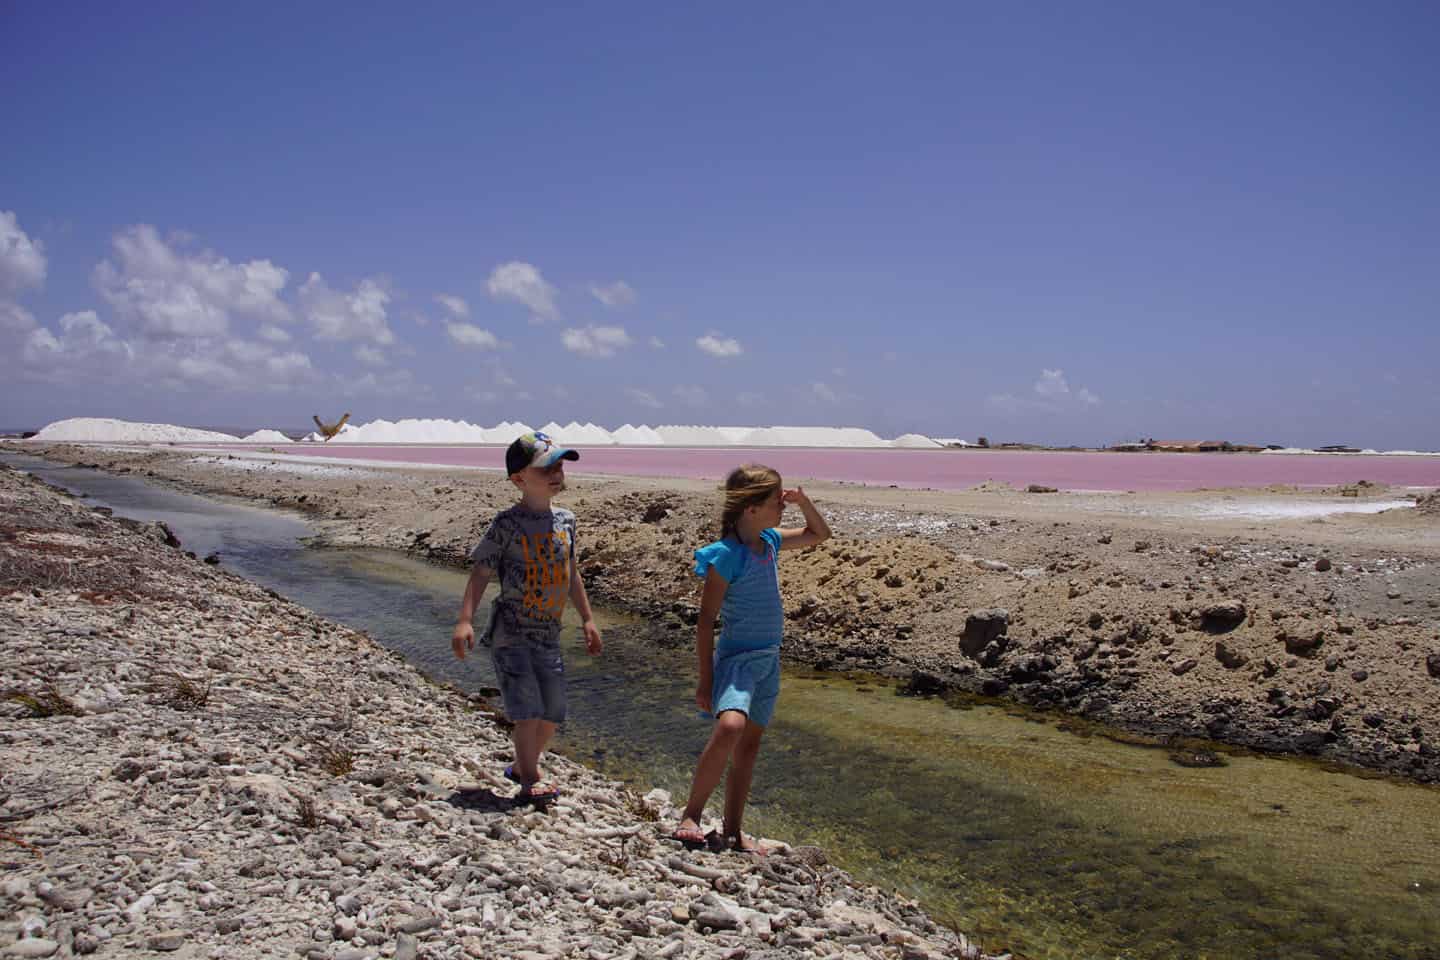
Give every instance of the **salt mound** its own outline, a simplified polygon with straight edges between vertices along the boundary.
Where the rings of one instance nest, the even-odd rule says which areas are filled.
[[[733,443],[718,427],[687,425],[662,425],[653,429],[664,444],[676,446],[720,446],[729,445]]]
[[[609,432],[589,422],[583,425],[573,421],[563,427],[552,421],[540,429],[559,444],[576,447],[585,446],[611,445],[615,442]]]
[[[263,429],[256,431],[242,439],[243,442],[252,443],[291,443],[290,438],[284,434],[274,430],[268,429]]]
[[[236,442],[239,438],[228,434],[165,424],[144,423],[105,418],[71,418],[51,423],[38,431],[33,439],[48,442],[76,441],[94,442]]]
[[[1415,508],[1419,513],[1430,516],[1440,517],[1440,490],[1437,490],[1419,498],[1416,502]]]
[[[859,428],[801,427],[777,426],[753,430],[740,441],[746,445],[769,446],[861,447],[881,447],[888,446],[887,442],[868,430]]]
[[[614,443],[624,445],[663,445],[664,441],[655,430],[647,426],[635,427],[627,423],[610,434]]]
[[[891,441],[891,446],[899,448],[937,448],[943,445],[924,435],[912,433],[907,433]]]

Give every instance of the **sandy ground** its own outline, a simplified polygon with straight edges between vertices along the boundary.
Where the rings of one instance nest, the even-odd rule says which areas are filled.
[[[1266,750],[1290,751],[1434,781],[1440,770],[1440,497],[1364,484],[1321,491],[1278,488],[1170,493],[1036,494],[988,485],[960,492],[880,488],[799,480],[830,519],[836,538],[781,564],[788,620],[784,651],[795,661],[828,669],[882,672],[907,677],[917,695],[964,690],[1090,717],[1158,737],[1199,737]],[[513,489],[499,472],[297,463],[185,451],[16,445],[52,459],[152,477],[198,491],[244,497],[303,512],[317,529],[317,544],[384,546],[458,566],[495,511],[513,502]],[[573,476],[562,502],[578,515],[581,567],[593,599],[646,615],[656,644],[689,645],[697,610],[698,580],[690,574],[692,550],[716,536],[719,498],[714,484],[686,480]]]

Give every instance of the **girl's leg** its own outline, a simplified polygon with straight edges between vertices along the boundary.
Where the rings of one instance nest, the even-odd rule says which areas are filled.
[[[723,832],[725,837],[732,840],[736,847],[747,849],[741,829],[743,815],[753,778],[753,772],[765,727],[747,719],[743,732],[734,746],[733,756],[726,782]]]
[[[745,732],[748,719],[742,712],[727,709],[718,716],[710,738],[700,757],[692,783],[692,787],[680,827],[680,832],[698,829],[705,805],[724,774],[726,765],[737,743]]]

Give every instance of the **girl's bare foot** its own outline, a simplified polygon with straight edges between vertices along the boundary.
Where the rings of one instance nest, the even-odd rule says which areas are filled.
[[[729,848],[735,851],[764,857],[767,851],[752,837],[741,833],[727,837]]]
[[[687,847],[697,847],[706,844],[706,835],[697,821],[689,817],[685,817],[671,835],[671,839],[681,843]]]

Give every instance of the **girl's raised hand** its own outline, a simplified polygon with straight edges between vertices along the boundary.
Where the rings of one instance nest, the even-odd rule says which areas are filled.
[[[800,486],[790,490],[786,490],[782,492],[782,502],[786,504],[793,504],[798,506],[809,501],[808,497]]]

